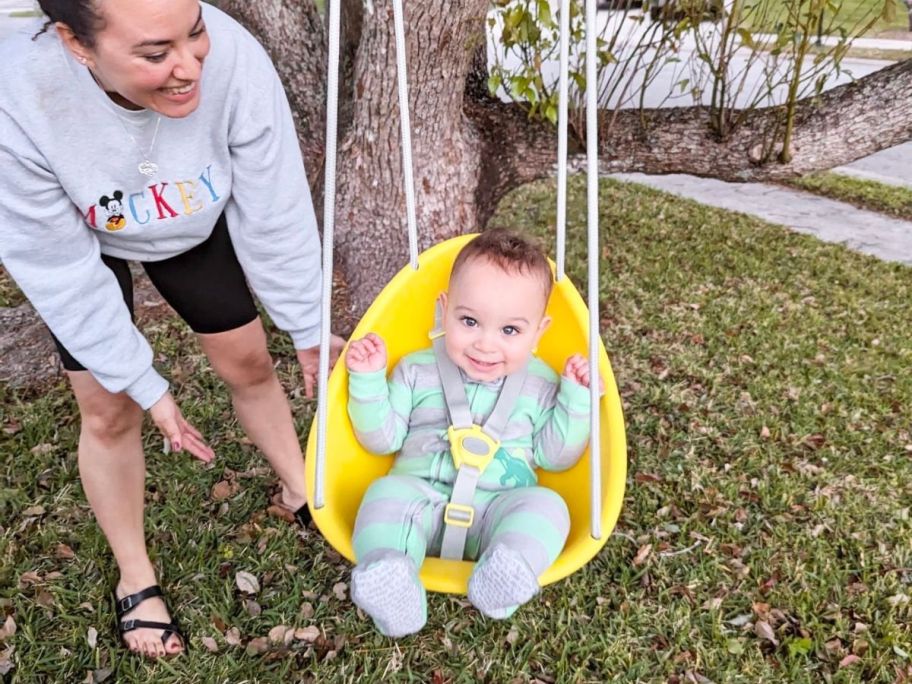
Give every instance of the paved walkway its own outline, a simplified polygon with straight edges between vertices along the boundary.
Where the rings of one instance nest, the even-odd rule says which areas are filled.
[[[814,235],[824,241],[843,244],[849,248],[889,261],[896,261],[912,266],[912,222],[894,219],[878,213],[858,209],[850,205],[803,192],[777,186],[754,183],[734,183],[679,174],[663,176],[648,176],[644,174],[615,174],[614,178],[643,184],[712,206],[748,214],[791,228],[798,232]]]
[[[848,165],[833,169],[834,172],[889,184],[904,186],[912,188],[912,142],[908,142],[901,145],[890,148],[858,160]]]

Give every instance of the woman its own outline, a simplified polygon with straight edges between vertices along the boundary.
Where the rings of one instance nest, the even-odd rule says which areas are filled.
[[[116,593],[121,634],[129,648],[153,657],[180,652],[185,646],[160,593],[143,537],[144,456],[139,435],[145,409],[173,448],[209,462],[214,454],[199,432],[185,420],[153,363],[152,349],[132,322],[132,286],[127,260],[140,261],[155,286],[195,332],[214,369],[228,385],[241,424],[282,480],[281,504],[304,519],[306,511],[303,461],[288,402],[275,374],[248,282],[278,326],[291,334],[303,371],[307,397],[312,395],[318,356],[320,275],[319,238],[289,106],[272,64],[254,38],[222,11],[193,0],[43,0],[39,3],[49,20],[37,35],[9,37],[0,50],[0,259],[47,324],[57,344],[80,410],[79,470],[84,490],[120,569]],[[343,341],[333,338],[335,355]]]

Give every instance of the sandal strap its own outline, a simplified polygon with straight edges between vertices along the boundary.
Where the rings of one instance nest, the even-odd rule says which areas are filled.
[[[312,515],[308,505],[309,504],[305,504],[293,513],[295,519],[300,526],[306,529],[312,520]]]
[[[163,631],[161,638],[163,644],[166,644],[168,640],[172,635],[177,635],[183,644],[187,643],[177,624],[173,622],[171,623],[166,623],[136,619],[120,622],[119,629],[122,636],[128,632],[141,628],[156,629],[162,629]]]
[[[159,585],[153,585],[138,592],[116,600],[115,608],[118,619],[122,618],[125,614],[135,608],[146,599],[156,597],[163,597],[164,593]]]

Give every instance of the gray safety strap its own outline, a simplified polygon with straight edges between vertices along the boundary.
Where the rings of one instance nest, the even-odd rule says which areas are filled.
[[[442,322],[442,313],[438,303],[435,330],[431,335],[438,369],[451,424],[456,428],[469,427],[473,424],[471,412],[459,370],[446,353]],[[499,442],[506,424],[525,383],[526,371],[525,367],[505,378],[495,405],[481,429],[489,436]],[[481,471],[474,466],[464,465],[459,468],[450,499],[450,507],[444,516],[467,523],[472,519],[473,514],[468,511],[472,506]],[[441,559],[462,560],[469,527],[446,524],[441,544]]]

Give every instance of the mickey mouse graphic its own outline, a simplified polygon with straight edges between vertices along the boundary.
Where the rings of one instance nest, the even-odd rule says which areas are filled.
[[[115,190],[112,197],[103,196],[99,199],[99,203],[105,210],[107,214],[107,219],[105,227],[108,231],[117,231],[122,229],[126,226],[126,221],[123,212],[123,206],[121,201],[123,197],[123,193],[119,190]]]

